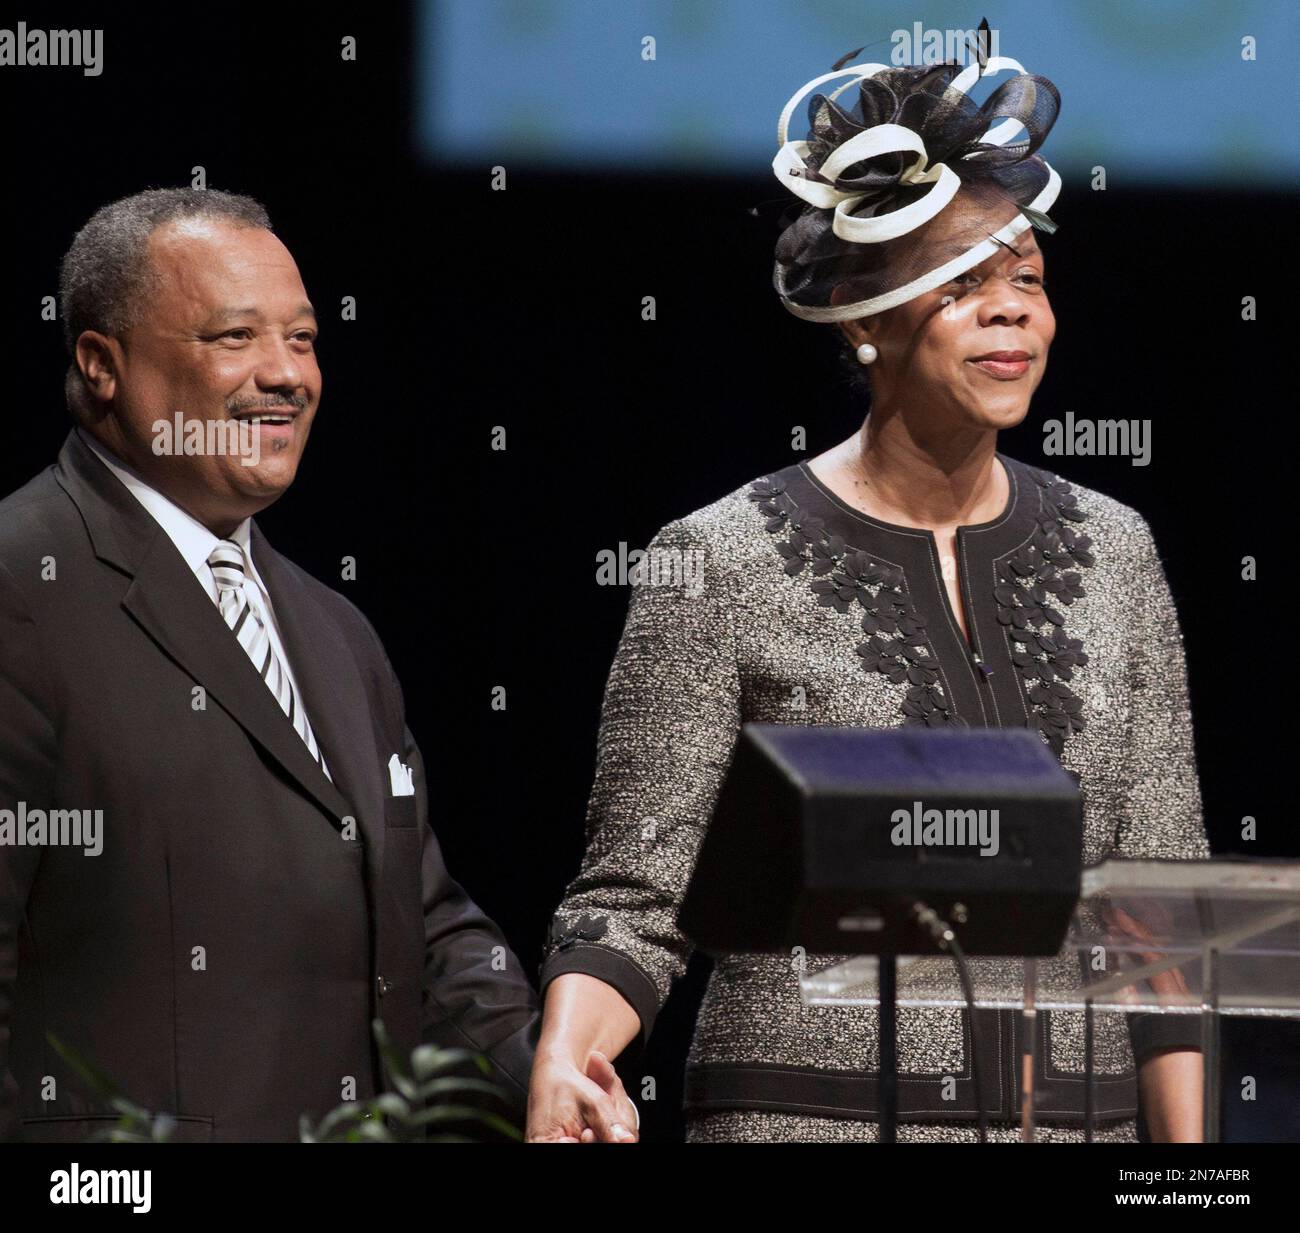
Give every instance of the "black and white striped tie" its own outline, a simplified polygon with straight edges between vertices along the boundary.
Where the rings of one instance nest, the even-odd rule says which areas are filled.
[[[223,539],[207,558],[219,592],[218,604],[221,614],[313,757],[332,780],[305,712],[296,697],[292,683],[274,648],[260,610],[250,604],[244,592],[244,585],[247,575],[244,553],[240,545]]]

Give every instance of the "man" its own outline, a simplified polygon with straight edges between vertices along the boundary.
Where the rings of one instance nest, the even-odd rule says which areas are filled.
[[[321,398],[314,313],[294,262],[257,201],[217,191],[148,190],[101,209],[76,237],[62,265],[61,302],[71,362],[65,387],[75,422],[55,465],[0,504],[0,1139],[79,1140],[114,1120],[51,1046],[50,1034],[92,1061],[136,1104],[176,1117],[175,1140],[284,1140],[346,1099],[363,1100],[387,1086],[370,1025],[379,1017],[403,1056],[423,1041],[482,1052],[520,1116],[538,1028],[535,992],[502,934],[448,874],[429,821],[425,766],[405,722],[401,689],[374,629],[352,604],[277,554],[251,519],[292,484]]]

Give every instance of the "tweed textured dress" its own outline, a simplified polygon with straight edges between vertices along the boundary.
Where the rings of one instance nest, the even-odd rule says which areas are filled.
[[[643,1042],[692,949],[675,924],[678,907],[743,723],[1031,727],[1081,784],[1085,864],[1118,857],[1199,859],[1209,856],[1201,809],[1181,635],[1172,598],[1148,525],[1136,510],[999,453],[1011,486],[1006,510],[990,523],[958,528],[956,557],[970,641],[956,623],[932,533],[883,523],[848,506],[801,462],[762,478],[661,529],[647,549],[604,695],[584,859],[555,914],[541,973],[542,988],[559,973],[581,971],[609,982],[638,1011]],[[870,1141],[878,1136],[877,1019],[870,1008],[807,1006],[799,994],[800,961],[789,955],[734,954],[716,959],[698,1017],[685,1073],[688,1141],[751,1140]],[[898,1012],[899,1140],[975,1140],[970,1017],[963,1009],[901,1007]],[[1178,1016],[1097,1014],[1094,1043],[1096,1139],[1135,1138],[1136,1064],[1162,1045],[1197,1046],[1196,1027]],[[1083,1012],[1040,1014],[1036,1088],[1043,1141],[1081,1140],[1084,1103]],[[1012,1011],[980,1010],[977,1033],[991,1139],[1014,1138],[1022,1019]],[[806,955],[803,970],[818,970],[846,956]]]

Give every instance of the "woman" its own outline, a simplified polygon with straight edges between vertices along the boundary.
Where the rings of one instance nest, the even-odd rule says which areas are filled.
[[[1148,525],[1132,508],[997,452],[997,432],[1020,423],[1043,376],[1055,328],[1034,228],[1046,232],[1060,179],[1035,153],[1055,119],[1057,90],[1010,59],[979,60],[969,68],[854,66],[809,82],[784,109],[776,173],[805,203],[778,241],[775,284],[786,308],[804,319],[834,322],[870,376],[871,409],[859,432],[818,457],[779,470],[660,530],[647,560],[703,562],[697,585],[636,586],[604,699],[585,860],[557,912],[542,976],[546,1011],[530,1094],[530,1139],[632,1140],[637,1120],[607,1061],[645,1037],[691,950],[674,919],[742,723],[1031,726],[1082,784],[1086,863],[1107,857],[1207,857],[1178,622]],[[742,954],[717,960],[698,1019],[687,1068],[688,1141],[869,1140],[877,1137],[875,1012],[803,1005],[790,956]],[[1163,1017],[1098,1015],[1095,1049],[1097,1140],[1134,1140],[1137,1065],[1153,1138],[1196,1139],[1200,1094],[1195,1034]],[[899,1009],[900,1140],[975,1140],[968,1016],[955,1009]],[[1039,1139],[1082,1140],[1083,1016],[1063,1011],[1040,1016]],[[1012,1139],[1018,1015],[977,1011],[991,1139]],[[811,97],[808,141],[786,141],[788,119],[808,90],[847,75],[841,89]],[[981,108],[965,93],[980,75],[1015,72]],[[834,100],[855,83],[860,95],[852,112]],[[842,957],[807,956],[814,969]]]

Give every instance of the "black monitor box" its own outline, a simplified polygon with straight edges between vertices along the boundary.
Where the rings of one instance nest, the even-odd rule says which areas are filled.
[[[898,728],[745,724],[678,916],[680,928],[703,950],[718,953],[790,950],[842,954],[933,954],[939,947],[914,916],[914,904],[923,902],[949,921],[967,954],[1044,956],[1058,953],[1081,888],[1082,803],[1078,784],[1033,729],[1024,728]]]

